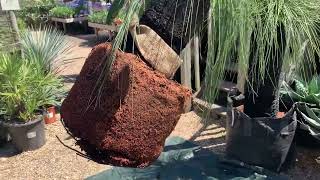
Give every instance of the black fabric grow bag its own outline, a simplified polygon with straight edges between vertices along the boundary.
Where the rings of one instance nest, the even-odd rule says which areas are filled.
[[[231,157],[252,165],[260,166],[271,170],[279,172],[286,159],[291,145],[293,141],[297,125],[295,106],[281,119],[268,117],[251,118],[233,106],[234,101],[230,97],[228,98],[230,109],[227,120],[227,142],[226,151],[227,155]]]

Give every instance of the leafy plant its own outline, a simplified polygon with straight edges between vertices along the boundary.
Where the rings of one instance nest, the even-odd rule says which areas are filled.
[[[91,22],[101,24],[107,24],[107,21],[108,11],[97,11],[99,12],[94,12],[94,13],[88,16],[88,21]]]
[[[301,128],[309,132],[311,135],[319,140],[320,140],[320,109],[306,104],[299,104],[298,108],[298,112],[302,117],[303,119],[301,123],[300,121],[300,128]]]
[[[65,37],[62,32],[50,27],[43,27],[45,28],[27,30],[21,33],[21,44],[23,52],[27,59],[38,65],[45,73],[51,73],[55,74],[60,71],[64,64],[68,63],[67,58],[68,54],[70,53],[71,45]]]
[[[283,82],[281,89],[281,93],[282,99],[286,104],[297,103],[297,110],[298,116],[300,116],[299,120],[300,124],[300,128],[308,131],[311,135],[320,140],[320,76],[314,76],[311,81],[308,82],[295,77],[291,86],[287,82]]]
[[[25,22],[29,27],[37,27],[44,24],[48,21],[48,15],[50,10],[55,7],[55,3],[54,0],[22,0],[24,1],[21,1],[22,10],[17,12],[19,18]]]
[[[58,97],[65,93],[62,89],[62,84],[61,80],[56,77],[52,74],[45,74],[42,70],[37,68],[38,66],[32,62],[26,59],[22,59],[19,55],[10,55],[4,54],[0,56],[0,114],[4,120],[11,121],[18,121],[27,122],[33,120],[39,113],[40,107],[49,104],[59,104]]]
[[[59,7],[54,7],[54,8],[50,10],[49,14],[51,14],[49,15],[53,17],[64,18],[71,18],[75,16],[73,15],[77,15],[76,14],[75,10],[69,7],[63,6],[57,6]]]
[[[284,82],[280,92],[285,99],[294,101],[295,102],[302,102],[315,105],[315,106],[320,108],[320,76],[314,76],[310,82],[306,82],[300,79],[296,78],[294,80],[293,87],[289,86],[286,82]]]

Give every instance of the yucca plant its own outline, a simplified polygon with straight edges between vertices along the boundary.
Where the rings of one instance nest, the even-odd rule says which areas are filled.
[[[58,95],[62,95],[64,92],[62,88],[63,83],[51,73],[45,73],[32,62],[22,58],[18,55],[8,55],[4,54],[0,56],[0,109],[1,119],[9,121],[19,121],[26,122],[34,120],[37,115],[41,114],[41,107],[50,104],[58,104],[59,102]]]
[[[60,71],[64,64],[68,63],[68,55],[71,51],[71,45],[66,38],[63,33],[53,28],[49,27],[45,27],[38,29],[30,29],[25,31],[21,33],[21,42],[22,50],[27,59],[34,62],[34,63],[42,68],[44,72],[48,73],[52,73],[56,74]]]

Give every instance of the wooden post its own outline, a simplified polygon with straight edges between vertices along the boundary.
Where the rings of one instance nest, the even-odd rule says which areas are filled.
[[[15,38],[16,42],[19,42],[19,30],[16,17],[14,11],[9,11],[10,22],[11,24],[12,30],[13,30],[15,34]]]
[[[66,23],[62,23],[63,25],[64,33],[67,33],[67,30]]]
[[[181,68],[181,84],[188,88],[192,89],[191,76],[191,56],[192,58],[191,49],[191,42],[193,41],[190,41],[182,52],[181,55],[183,62]]]
[[[200,58],[199,47],[199,36],[197,35],[195,35],[193,42],[194,40],[194,62],[195,78],[195,85],[196,91],[200,90],[201,87],[200,82],[201,84],[200,75],[200,63],[199,56]]]
[[[99,36],[99,29],[98,28],[94,28],[95,33],[96,37],[96,40],[98,40]]]

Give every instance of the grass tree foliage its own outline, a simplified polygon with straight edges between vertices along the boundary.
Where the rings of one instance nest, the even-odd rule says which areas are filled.
[[[207,100],[217,97],[217,88],[219,80],[223,77],[223,72],[230,54],[235,49],[240,68],[240,72],[246,72],[247,83],[245,92],[246,98],[245,111],[248,115],[256,117],[256,116],[275,115],[278,110],[278,105],[279,81],[281,69],[283,64],[298,64],[303,62],[302,60],[315,67],[314,58],[314,52],[320,53],[319,37],[316,35],[319,28],[320,14],[318,13],[320,9],[320,0],[307,0],[303,1],[295,0],[227,0],[217,0],[211,1],[212,13],[212,31],[209,35],[208,41],[209,47],[213,52],[208,52],[206,75],[206,81],[207,89],[205,93]],[[306,49],[303,48],[306,41],[307,42]],[[303,56],[304,52],[307,55]]]
[[[315,67],[315,53],[320,54],[319,36],[317,34],[320,28],[320,0],[211,0],[208,5],[211,9],[210,15],[213,21],[208,22],[211,27],[211,32],[208,33],[208,46],[205,82],[206,87],[204,93],[205,99],[211,103],[218,95],[218,86],[223,78],[226,66],[232,55],[236,52],[236,57],[239,63],[240,73],[244,73],[247,81],[245,91],[246,98],[245,107],[245,111],[248,115],[253,117],[266,116],[273,116],[278,112],[279,84],[281,71],[283,66],[294,65],[301,68],[302,73],[306,71],[298,64],[307,63],[311,66]],[[128,31],[130,21],[134,15],[144,11],[145,4],[149,4],[152,1],[134,0],[116,0],[107,17],[111,19],[117,15],[121,8],[127,8],[127,15],[113,44],[113,52],[120,47]],[[113,54],[106,63],[103,73],[102,73],[96,88],[101,90],[112,64],[114,58]],[[187,0],[189,4],[193,5],[192,11],[197,11],[199,8],[195,0]],[[188,21],[190,13],[185,13],[185,22],[192,23],[192,21]],[[188,28],[191,26],[187,25],[183,28]],[[171,15],[175,18],[175,13]]]

